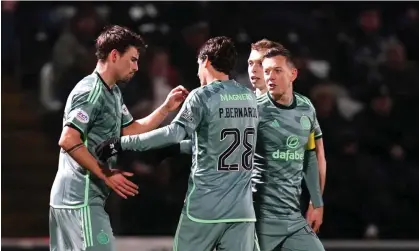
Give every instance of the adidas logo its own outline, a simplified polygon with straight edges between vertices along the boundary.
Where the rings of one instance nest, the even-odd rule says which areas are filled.
[[[115,148],[115,146],[112,142],[109,146],[111,150],[112,149],[111,153],[112,155],[118,152],[117,151]]]
[[[277,120],[274,120],[271,124],[272,127],[280,127],[280,126]]]

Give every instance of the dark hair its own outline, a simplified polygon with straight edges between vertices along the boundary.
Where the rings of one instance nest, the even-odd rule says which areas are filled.
[[[210,39],[204,43],[199,52],[198,58],[202,60],[208,59],[212,65],[217,71],[222,72],[228,75],[233,69],[236,63],[237,59],[237,52],[234,44],[230,38],[223,36],[215,37]]]
[[[251,44],[251,50],[262,51],[260,50],[265,50],[277,47],[282,48],[283,48],[283,45],[279,43],[267,39],[263,39]]]
[[[294,67],[294,62],[293,64],[292,56],[289,50],[282,46],[283,47],[275,47],[267,50],[263,57],[263,59],[267,58],[271,58],[277,56],[282,56],[286,58],[286,62]]]
[[[105,29],[98,37],[96,40],[96,56],[98,60],[105,60],[111,51],[115,49],[122,54],[125,53],[128,48],[132,46],[138,49],[139,51],[143,49],[147,48],[147,46],[141,37],[141,36],[132,31],[127,28],[116,25],[112,25],[114,26],[106,27]]]

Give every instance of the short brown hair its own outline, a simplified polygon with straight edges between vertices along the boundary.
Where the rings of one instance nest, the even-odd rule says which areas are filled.
[[[216,37],[210,39],[203,44],[199,52],[198,58],[202,60],[208,59],[211,63],[215,70],[222,72],[229,75],[233,69],[236,63],[238,55],[234,44],[232,39],[224,36]]]
[[[291,53],[289,50],[282,46],[283,47],[275,47],[267,50],[263,57],[263,59],[267,58],[271,58],[277,56],[284,56],[286,59],[287,63],[288,63],[293,66],[294,66]]]
[[[260,50],[265,50],[277,47],[281,48],[284,46],[281,44],[267,39],[263,39],[251,44],[251,50],[262,51]]]
[[[132,31],[127,28],[116,25],[112,25],[114,26],[106,27],[105,29],[98,37],[96,40],[96,56],[98,60],[105,60],[111,51],[115,49],[122,54],[125,53],[128,48],[132,46],[138,49],[139,51],[143,49],[147,48],[147,46],[141,37],[141,36]]]

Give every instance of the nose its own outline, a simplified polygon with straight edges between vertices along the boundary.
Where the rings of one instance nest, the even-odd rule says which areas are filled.
[[[251,71],[252,73],[256,73],[258,69],[257,66],[258,68],[257,64],[253,64],[251,67]]]
[[[134,67],[133,68],[134,72],[137,72],[138,70],[138,64],[136,63],[134,63]]]
[[[273,75],[272,71],[267,74],[267,79],[270,80],[274,80],[275,78],[274,77],[274,73]]]
[[[256,71],[255,66],[253,65],[251,66],[250,67],[250,71],[251,73],[255,73]]]

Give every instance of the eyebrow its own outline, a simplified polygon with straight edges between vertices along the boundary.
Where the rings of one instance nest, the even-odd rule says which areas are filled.
[[[263,60],[259,59],[248,59],[248,62],[260,62]]]
[[[277,69],[282,70],[282,67],[278,66],[272,67],[273,66],[264,68],[265,70],[268,69],[270,70],[275,69],[273,70]]]

